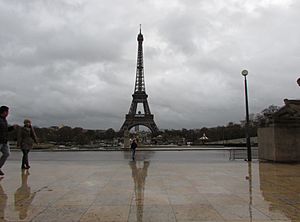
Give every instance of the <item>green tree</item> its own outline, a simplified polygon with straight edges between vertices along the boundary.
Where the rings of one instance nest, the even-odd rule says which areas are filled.
[[[114,136],[115,138],[115,133],[114,129],[110,128],[106,130],[104,134],[105,139],[112,140],[113,140]]]

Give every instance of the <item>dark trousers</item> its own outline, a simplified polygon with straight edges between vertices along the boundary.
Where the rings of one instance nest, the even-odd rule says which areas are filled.
[[[135,159],[135,155],[136,149],[134,149],[136,148],[132,149],[132,159]]]
[[[28,154],[30,150],[28,149],[21,149],[23,153],[22,163],[22,167],[29,166],[28,155]]]

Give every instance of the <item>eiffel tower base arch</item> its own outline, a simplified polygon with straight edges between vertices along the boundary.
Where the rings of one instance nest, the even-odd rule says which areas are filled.
[[[158,129],[157,125],[155,124],[153,115],[152,114],[148,115],[133,115],[127,114],[126,117],[125,121],[122,126],[120,130],[121,131],[125,132],[127,130],[129,131],[134,127],[138,125],[142,125],[150,129],[152,133],[153,134],[157,134],[159,130]]]

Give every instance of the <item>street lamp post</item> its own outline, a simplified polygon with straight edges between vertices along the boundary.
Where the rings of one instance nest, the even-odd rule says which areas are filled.
[[[248,161],[252,161],[251,148],[249,132],[249,116],[248,99],[248,95],[247,84],[247,80],[246,76],[248,75],[248,71],[243,69],[242,74],[244,77],[245,93],[245,97],[246,113],[246,123],[245,127],[246,135],[247,154],[247,157]]]

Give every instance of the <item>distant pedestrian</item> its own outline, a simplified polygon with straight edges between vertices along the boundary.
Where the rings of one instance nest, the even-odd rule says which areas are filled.
[[[136,139],[133,139],[132,143],[131,144],[132,156],[132,160],[135,160],[135,151],[136,153],[137,144]]]
[[[18,139],[17,146],[20,147],[22,152],[23,152],[22,163],[21,168],[24,169],[29,169],[30,167],[28,158],[28,154],[32,148],[34,142],[37,143],[37,137],[29,119],[25,119],[24,122],[24,126],[19,129],[18,135]]]
[[[1,106],[0,109],[0,151],[2,152],[2,156],[0,158],[0,176],[4,176],[4,174],[1,169],[10,154],[10,148],[8,142],[8,132],[13,130],[17,128],[19,126],[17,125],[16,125],[9,127],[6,119],[9,113],[9,107],[5,106]]]

